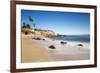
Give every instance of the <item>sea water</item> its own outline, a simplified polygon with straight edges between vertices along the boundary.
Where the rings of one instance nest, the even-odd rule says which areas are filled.
[[[72,41],[75,42],[73,41],[77,42],[75,41],[80,42],[90,42],[90,35],[61,35],[63,36],[59,35],[61,36],[56,36],[50,37],[51,39],[58,40],[71,41]]]

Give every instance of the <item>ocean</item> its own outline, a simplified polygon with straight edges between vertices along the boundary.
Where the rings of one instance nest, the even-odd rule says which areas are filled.
[[[50,37],[51,39],[58,40],[71,41],[72,41],[75,42],[73,41],[77,42],[75,41],[80,42],[90,42],[90,35],[65,35],[63,36],[59,35],[61,36],[56,36]]]

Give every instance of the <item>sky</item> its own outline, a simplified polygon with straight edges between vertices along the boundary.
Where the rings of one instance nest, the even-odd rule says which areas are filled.
[[[51,30],[58,34],[75,35],[86,34],[90,34],[90,14],[88,13],[70,12],[62,12],[58,11],[60,12],[56,11],[47,11],[31,10],[21,10],[21,22],[22,26],[24,21],[26,24],[30,24],[32,27],[32,25],[28,18],[30,16],[33,18],[34,22],[36,25],[36,27],[34,28],[49,30]]]

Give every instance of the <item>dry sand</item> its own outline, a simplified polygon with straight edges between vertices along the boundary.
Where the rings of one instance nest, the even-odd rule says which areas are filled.
[[[24,36],[23,34],[22,39],[22,44],[21,57],[21,62],[24,63],[29,62],[27,63],[33,62],[44,61],[48,59],[49,58],[45,55],[44,50],[45,49],[40,49],[42,48],[38,45],[40,44],[33,43],[32,38],[33,37],[28,36]]]
[[[22,63],[25,63],[38,62],[54,61],[61,61],[76,60],[86,60],[90,58],[90,54],[89,43],[73,42],[66,41],[68,42],[68,44],[62,45],[61,46],[60,41],[56,40],[52,40],[44,37],[41,37],[47,39],[45,40],[35,40],[31,38],[34,36],[28,35],[22,35],[22,48],[21,55],[22,53],[21,59]],[[51,45],[53,45],[57,48],[55,49],[51,49],[47,47]],[[84,45],[85,46],[81,47],[77,46],[77,44],[81,44],[80,43]]]

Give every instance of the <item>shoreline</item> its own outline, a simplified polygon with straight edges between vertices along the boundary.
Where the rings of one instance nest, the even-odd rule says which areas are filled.
[[[35,35],[36,36],[30,35],[26,35],[22,34],[22,60],[21,58],[22,62],[23,63],[38,62],[54,61],[62,61],[77,60],[86,60],[90,58],[90,44],[86,42],[77,42],[69,41],[65,41],[63,42],[67,42],[66,44],[62,45],[61,42],[62,41],[64,40],[53,40],[46,37]],[[57,49],[50,49],[49,46],[52,45]],[[37,39],[39,40],[33,39],[35,38],[38,37],[42,38],[42,40],[40,39],[41,40]],[[82,46],[78,46],[77,44],[82,44]],[[46,40],[43,40],[44,39]]]

